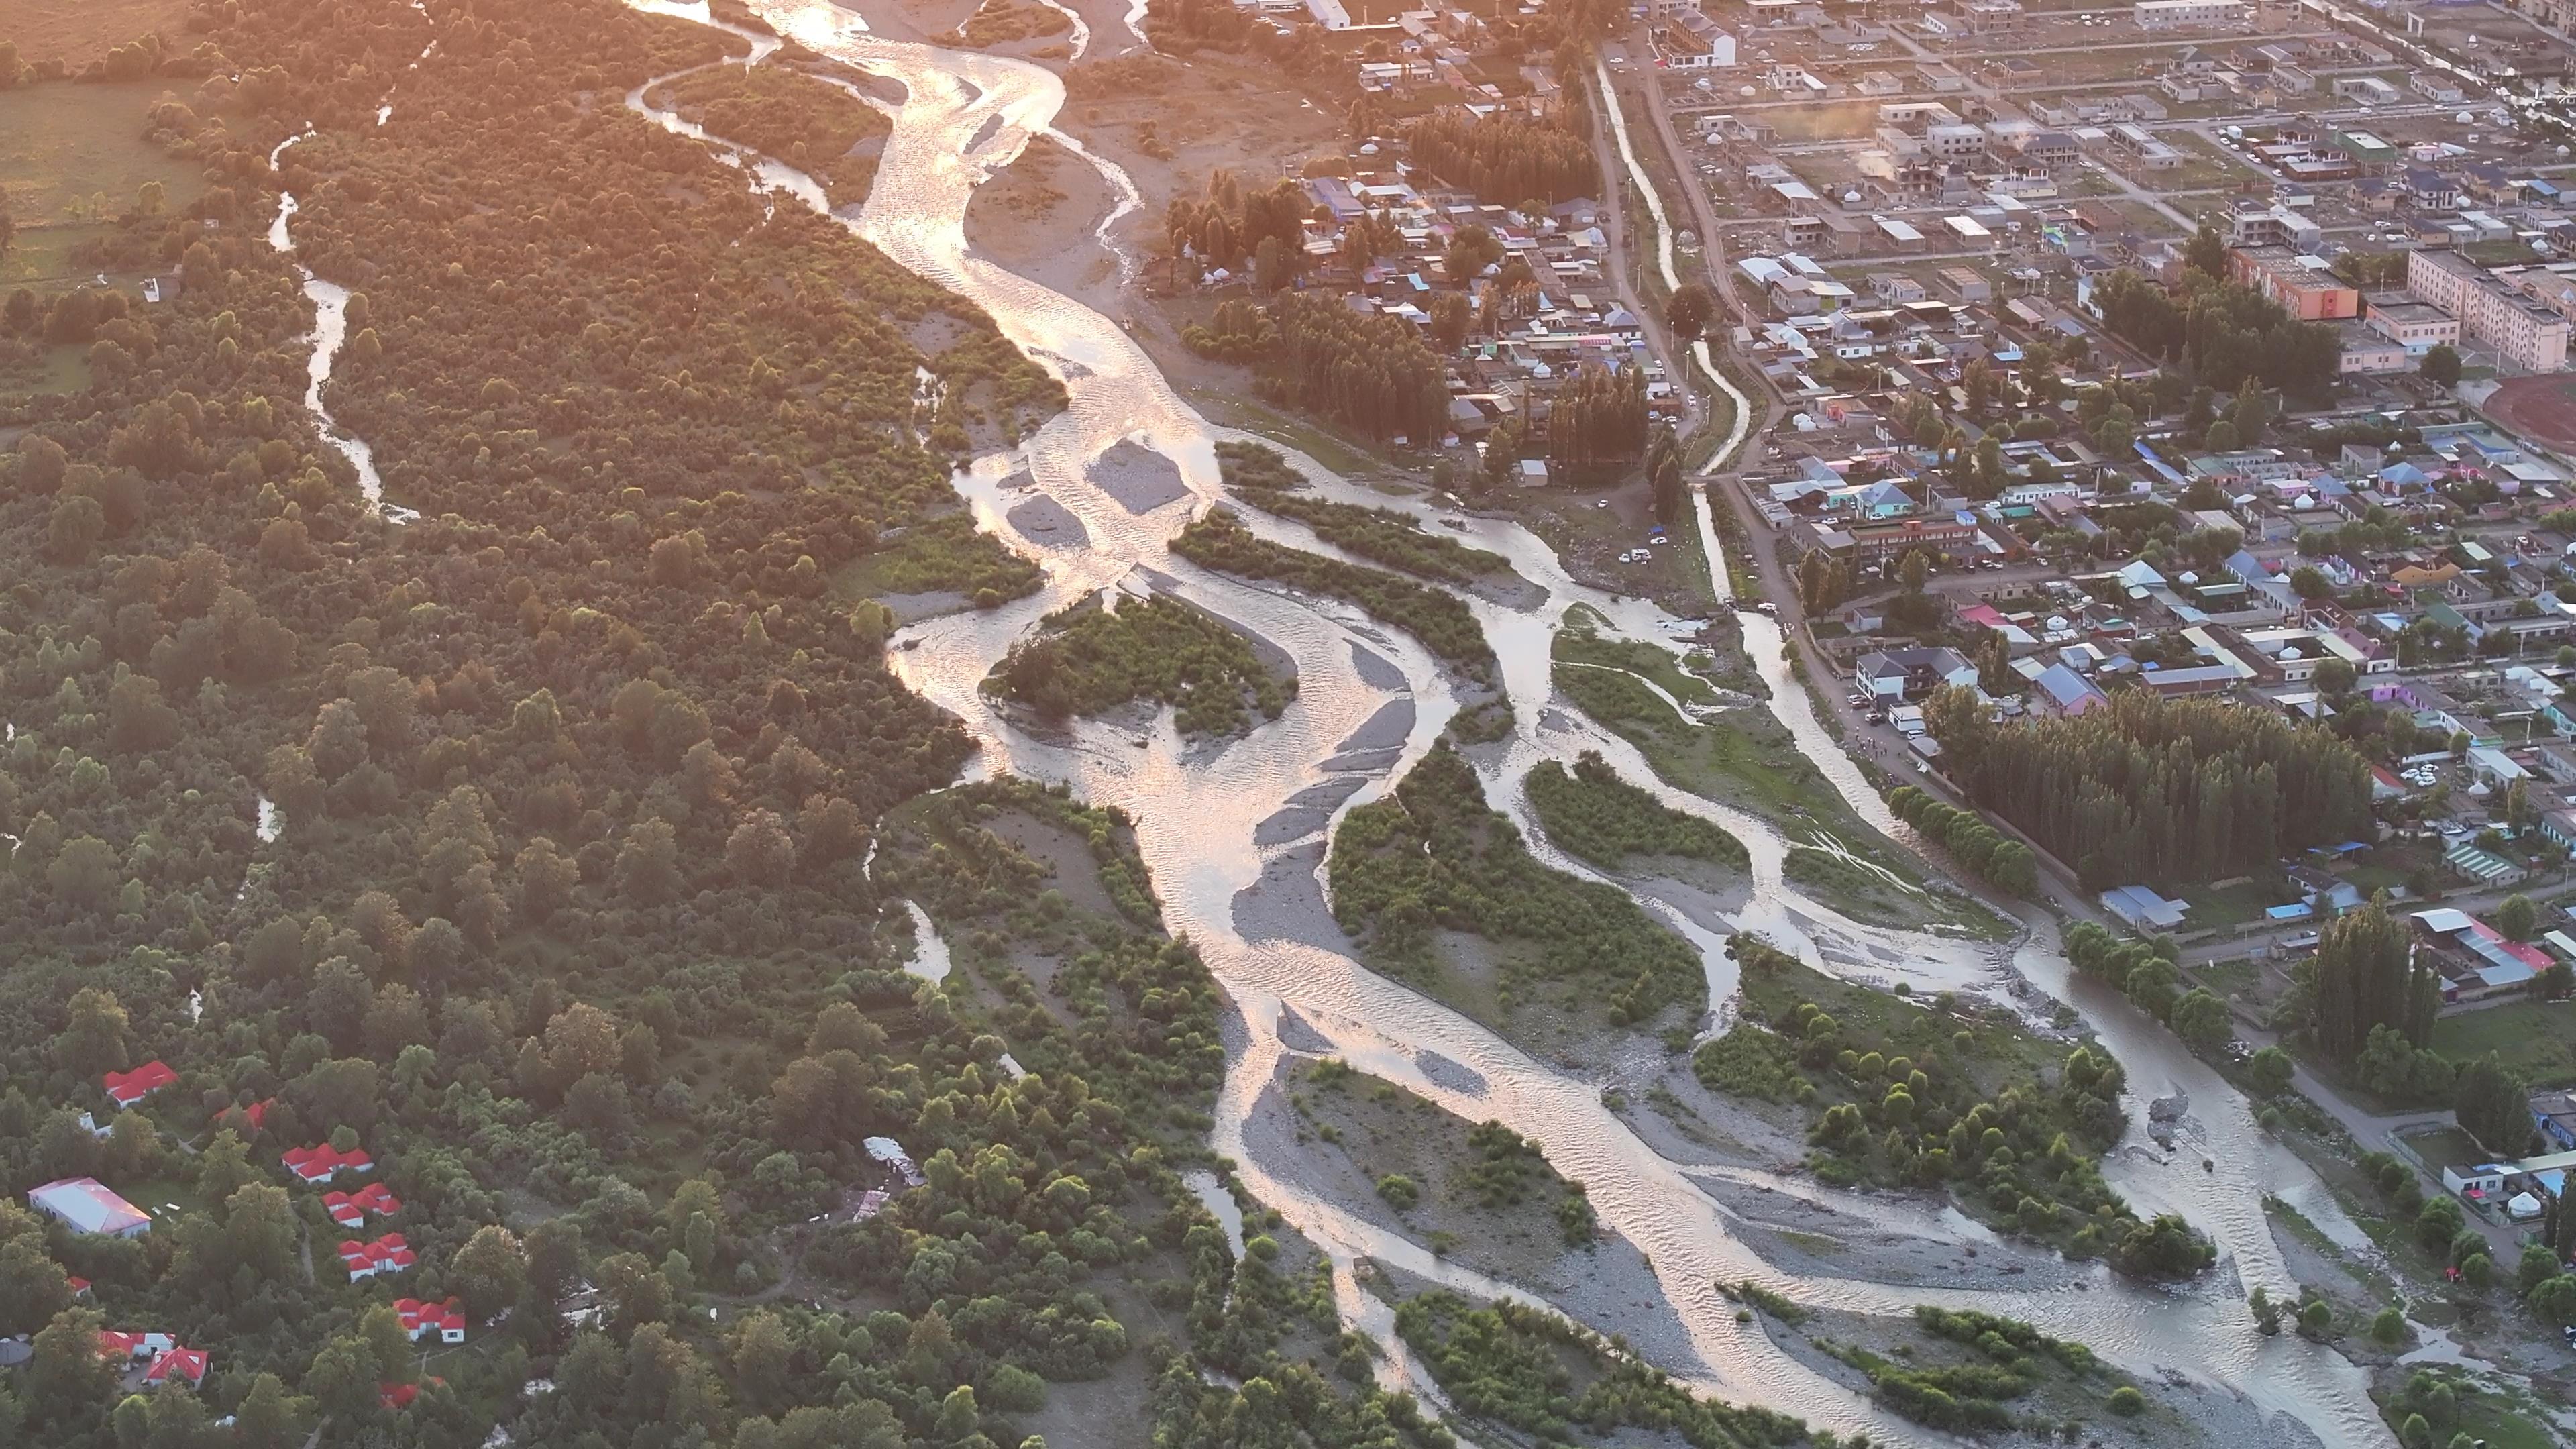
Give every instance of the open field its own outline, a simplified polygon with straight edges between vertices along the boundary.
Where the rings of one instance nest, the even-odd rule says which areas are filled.
[[[80,242],[106,233],[117,215],[133,208],[138,189],[146,182],[160,181],[173,208],[185,204],[204,188],[198,167],[167,155],[142,139],[147,109],[169,89],[158,81],[96,85],[56,83],[0,91],[0,187],[18,224],[14,242],[0,260],[0,287],[68,285],[75,275],[70,257]]]
[[[185,51],[184,24],[189,8],[188,0],[12,0],[0,14],[0,41],[16,42],[22,59],[32,63],[61,57],[74,71],[112,48],[158,30],[171,50]],[[0,136],[12,133],[0,127]]]
[[[2576,1000],[2551,1003],[2526,1002],[2446,1015],[2435,1021],[2430,1044],[2434,1050],[2455,1061],[2467,1061],[2494,1050],[2506,1066],[2537,1086],[2576,1083]]]
[[[2563,375],[2545,375],[2507,380],[2483,405],[2484,412],[2507,428],[2530,437],[2553,449],[2576,448],[2576,380]]]

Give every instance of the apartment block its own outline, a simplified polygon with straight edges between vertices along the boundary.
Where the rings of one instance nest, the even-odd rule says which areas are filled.
[[[2361,315],[2360,293],[2325,268],[2315,265],[2285,246],[2233,249],[2229,254],[2230,279],[2259,291],[2299,321],[2353,320]]]
[[[2371,301],[2366,322],[2371,330],[2403,347],[2410,356],[2420,357],[2437,345],[2457,346],[2462,336],[2459,319],[2432,306],[2409,300],[2392,302]]]
[[[2133,7],[2134,22],[2143,30],[2171,30],[2212,28],[2236,24],[2247,18],[2250,8],[2240,0],[2137,0]]]
[[[2566,369],[2569,320],[2556,309],[2512,287],[2447,248],[2408,252],[2407,290],[2458,319],[2465,338],[2495,350],[2504,362],[2531,372],[2554,372]]]

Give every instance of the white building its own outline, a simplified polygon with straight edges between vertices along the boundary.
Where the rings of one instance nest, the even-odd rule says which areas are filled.
[[[58,1180],[33,1189],[26,1196],[31,1207],[66,1224],[77,1233],[122,1237],[140,1236],[150,1231],[150,1217],[91,1177]]]
[[[2248,16],[2248,6],[2241,0],[2137,0],[2132,9],[2135,22],[2142,30],[2173,30],[2215,28],[2241,23]]]
[[[2457,318],[2463,335],[2494,350],[2503,361],[2530,372],[2542,373],[2566,370],[2570,320],[2552,307],[2513,288],[2447,248],[2408,252],[2407,291]]]

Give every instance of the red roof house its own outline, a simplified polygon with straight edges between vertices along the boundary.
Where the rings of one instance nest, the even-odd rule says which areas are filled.
[[[92,1288],[91,1281],[78,1275],[66,1275],[66,1282],[72,1296],[76,1299],[90,1297]]]
[[[290,1172],[308,1184],[328,1181],[342,1171],[367,1172],[373,1168],[372,1158],[360,1148],[343,1153],[326,1143],[314,1147],[293,1149],[282,1154],[281,1159]]]
[[[176,1082],[177,1074],[157,1058],[129,1072],[108,1072],[102,1077],[106,1095],[120,1107],[131,1107],[155,1092]]]
[[[466,1326],[459,1299],[451,1298],[442,1303],[427,1303],[405,1297],[394,1304],[404,1330],[415,1341],[435,1333],[443,1343],[456,1344],[464,1342]]]
[[[182,1380],[193,1386],[201,1385],[209,1366],[209,1356],[206,1351],[180,1347],[175,1347],[156,1357],[146,1371],[143,1380],[146,1386],[156,1386],[174,1379]]]
[[[359,1228],[367,1214],[372,1213],[380,1217],[390,1216],[400,1211],[402,1204],[382,1183],[371,1183],[355,1193],[329,1192],[324,1195],[323,1202],[327,1214],[339,1225],[350,1228]]]
[[[175,1340],[167,1334],[147,1331],[133,1332],[102,1330],[99,1335],[101,1357],[122,1360],[154,1357],[177,1346]]]
[[[400,1409],[408,1407],[419,1395],[420,1387],[416,1383],[380,1384],[379,1404],[386,1409]]]
[[[254,1134],[263,1129],[265,1117],[275,1099],[264,1099],[244,1106],[239,1104],[228,1106],[213,1115],[218,1122],[237,1114],[248,1131]]]
[[[351,1280],[355,1281],[377,1275],[401,1272],[414,1265],[416,1257],[401,1234],[387,1234],[372,1242],[362,1243],[352,1240],[340,1243],[338,1251]]]

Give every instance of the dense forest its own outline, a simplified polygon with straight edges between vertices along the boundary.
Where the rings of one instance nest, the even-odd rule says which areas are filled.
[[[1291,291],[1256,307],[1235,298],[1223,305],[1208,327],[1192,326],[1183,333],[1186,344],[1204,355],[1253,365],[1256,391],[1266,400],[1298,407],[1381,440],[1393,438],[1428,447],[1445,432],[1448,401],[1442,364],[1410,322],[1387,314],[1360,315],[1330,298]]]
[[[1242,633],[1185,601],[1156,597],[1119,599],[1114,610],[1090,597],[1047,619],[1036,635],[1016,645],[983,684],[989,692],[1027,704],[1048,720],[1091,714],[1131,701],[1148,700],[1175,706],[1178,728],[1186,735],[1233,735],[1249,729],[1256,718],[1275,719],[1295,692],[1294,676],[1283,680],[1265,666]]]
[[[1500,109],[1477,116],[1459,107],[1424,116],[1403,128],[1402,137],[1412,162],[1444,183],[1472,192],[1481,202],[1514,207],[1531,200],[1556,203],[1598,194],[1600,178],[1591,147],[1585,137],[1559,124]]]
[[[1399,510],[1340,503],[1299,495],[1306,482],[1277,452],[1257,443],[1220,442],[1216,446],[1223,483],[1235,496],[1264,511],[1305,523],[1325,542],[1369,560],[1422,577],[1459,583],[1510,572],[1510,565],[1500,556],[1425,530],[1414,516]]]
[[[13,948],[0,1015],[0,1333],[32,1333],[34,1361],[0,1384],[0,1438],[73,1448],[327,1444],[477,1446],[501,1419],[527,1444],[990,1447],[1039,1432],[1058,1382],[1124,1377],[1138,1443],[1437,1449],[1448,1436],[1364,1382],[1298,1239],[1260,1232],[1241,1259],[1175,1173],[1198,1156],[1222,1062],[1214,984],[1189,946],[1165,938],[1123,821],[1007,780],[942,794],[968,742],[884,668],[889,613],[848,581],[893,575],[966,593],[1018,563],[963,523],[944,466],[970,430],[1025,427],[1062,395],[976,311],[621,107],[632,86],[718,57],[722,38],[604,0],[232,2],[202,12],[217,79],[135,121],[206,168],[204,195],[118,223],[123,242],[182,268],[163,303],[86,290],[55,306],[91,382],[1,411],[0,828],[17,837],[0,882]],[[263,233],[281,179],[302,197],[297,255],[357,293],[331,399],[421,522],[388,525],[302,409],[311,304]],[[280,1153],[321,1143],[367,1149],[390,1191],[416,1264],[388,1282],[347,1280],[318,1194],[279,1172]],[[95,1350],[100,1328],[163,1331],[212,1355],[202,1387],[125,1400]],[[77,1237],[18,1206],[39,1182],[92,1173],[157,1219],[140,1239]],[[946,989],[906,975],[882,887],[919,900],[957,948]],[[456,1296],[466,1342],[415,1346],[390,1304]],[[101,1076],[159,1060],[177,1083],[113,1113]],[[861,1189],[901,1187],[862,1138],[898,1138],[925,1181],[872,1206]],[[946,383],[943,414],[915,405],[916,366]],[[309,119],[317,129],[271,176],[268,150]]]
[[[1488,809],[1474,769],[1444,739],[1405,776],[1392,796],[1349,811],[1333,838],[1329,863],[1335,915],[1376,964],[1419,977],[1435,970],[1437,930],[1471,933],[1503,946],[1523,947],[1502,968],[1501,1005],[1553,999],[1573,989],[1605,995],[1612,1025],[1648,1022],[1675,1005],[1693,1017],[1706,1006],[1706,979],[1692,946],[1656,923],[1624,890],[1557,872],[1534,859],[1509,819]]]
[[[2321,728],[2293,724],[2275,714],[2198,699],[2165,700],[2144,689],[2121,691],[2106,708],[2006,727],[1990,723],[1967,691],[1944,689],[1929,702],[1925,716],[1952,772],[1978,804],[2010,821],[2076,870],[2089,889],[2140,881],[2166,886],[2275,869],[2285,854],[2371,835],[2369,766],[2350,746]]]

